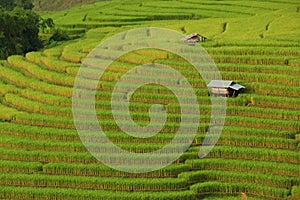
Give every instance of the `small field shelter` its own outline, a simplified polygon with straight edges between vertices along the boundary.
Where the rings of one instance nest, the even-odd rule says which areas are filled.
[[[183,38],[183,41],[187,44],[191,45],[195,45],[197,43],[201,41],[204,42],[207,40],[207,37],[201,35],[197,33],[193,33]]]
[[[245,87],[232,81],[214,80],[212,80],[207,86],[210,90],[210,94],[214,96],[235,97],[238,96],[238,95]]]

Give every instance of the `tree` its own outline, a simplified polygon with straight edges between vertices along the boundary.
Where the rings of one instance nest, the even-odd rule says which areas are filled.
[[[46,19],[41,18],[40,23],[40,27],[43,32],[44,32],[46,28],[51,28],[49,29],[53,30],[55,29],[55,25],[53,19],[50,18]]]
[[[1,7],[9,11],[12,11],[15,7],[19,7],[24,9],[27,10],[32,10],[34,7],[32,0],[1,0],[0,3],[0,7]]]
[[[32,10],[34,7],[32,0],[15,0],[15,2],[16,6],[22,8],[26,10]]]
[[[15,4],[14,0],[1,0],[0,3],[0,7],[2,7],[2,8],[10,11],[13,10],[16,5]]]
[[[57,42],[61,41],[65,41],[70,39],[69,35],[65,32],[60,29],[55,29],[54,33],[53,34],[50,38],[49,40],[50,42],[55,41]]]
[[[30,10],[25,10],[21,8],[16,8],[12,11],[7,11],[0,7],[0,59],[5,59],[7,56],[15,54],[24,54],[28,52],[33,51],[40,49],[43,45],[39,37],[39,31],[41,27],[54,26],[53,20],[49,19],[45,20],[40,17],[39,15]]]

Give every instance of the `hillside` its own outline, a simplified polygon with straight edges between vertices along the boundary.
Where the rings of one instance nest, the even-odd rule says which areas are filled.
[[[54,47],[38,52],[31,52],[23,56],[11,56],[0,64],[0,199],[7,199],[170,199],[240,200],[242,192],[246,194],[250,200],[300,200],[300,112],[300,45],[299,0],[245,1],[238,0],[210,1],[183,0],[171,1],[158,0],[141,2],[136,0],[132,1],[112,0],[86,4],[59,11],[41,12],[42,16],[53,18],[56,25],[71,35],[79,35],[78,39],[60,43]],[[130,173],[110,168],[95,158],[88,150],[77,132],[73,117],[74,111],[73,87],[82,64],[97,45],[113,36],[126,30],[143,27],[156,27],[172,29],[186,35],[197,32],[209,39],[196,45],[202,45],[214,61],[224,80],[232,80],[245,86],[245,90],[236,98],[227,98],[227,113],[224,126],[218,143],[206,157],[200,159],[198,154],[207,132],[211,129],[210,125],[212,113],[211,98],[208,94],[207,83],[187,61],[174,53],[156,49],[140,49],[122,55],[109,66],[96,86],[95,116],[108,139],[119,147],[132,153],[145,154],[155,151],[163,147],[173,139],[182,120],[180,111],[182,106],[170,88],[162,87],[157,84],[150,84],[137,88],[130,98],[129,111],[135,125],[146,126],[150,123],[152,104],[164,105],[160,109],[167,112],[167,122],[157,135],[147,138],[134,137],[122,131],[116,122],[111,109],[112,92],[121,77],[136,66],[149,63],[169,66],[182,74],[191,84],[198,100],[201,120],[192,144],[182,156],[167,167],[147,173]],[[107,144],[107,140],[97,138],[92,145],[103,145],[106,149],[102,156],[109,161],[120,164],[122,160]],[[97,58],[107,60],[125,50],[118,42],[103,49],[102,54],[96,54]],[[83,104],[81,108],[82,122],[90,122],[88,106]],[[145,69],[140,79],[160,78],[160,75],[154,75]],[[149,168],[138,158],[130,168]],[[95,84],[95,69],[100,70],[105,66],[93,66],[89,79]],[[122,109],[125,105],[120,102],[119,107],[122,119],[127,124]],[[128,32],[121,37],[135,39]],[[53,3],[46,9],[56,9],[57,5]],[[149,28],[147,35],[156,35]],[[175,144],[173,149],[175,153],[180,144]],[[175,84],[182,86],[181,78]],[[158,35],[163,39],[171,35]],[[128,99],[127,94],[120,99]],[[50,33],[41,33],[46,37]]]
[[[51,0],[53,1],[45,0],[33,0],[34,8],[37,11],[54,11],[67,9],[76,6],[91,3],[93,3],[102,0]]]

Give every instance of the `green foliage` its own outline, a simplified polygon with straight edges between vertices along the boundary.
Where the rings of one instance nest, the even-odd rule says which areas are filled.
[[[72,77],[66,74],[57,73],[52,71],[43,69],[39,66],[33,63],[27,62],[23,57],[19,56],[12,56],[7,59],[9,64],[13,66],[17,67],[29,73],[33,76],[37,78],[48,82],[51,83],[64,86],[73,86],[74,82],[74,77]]]
[[[43,170],[43,166],[41,163],[37,162],[26,162],[16,161],[0,160],[0,170],[3,174],[3,172],[8,173],[8,172],[23,173],[37,173]]]
[[[300,161],[300,156],[298,152],[296,151],[288,150],[272,149],[249,147],[244,147],[224,146],[216,146],[210,153],[207,158],[222,158],[233,159],[252,160],[267,161],[282,162],[294,164],[298,164]],[[183,155],[182,159],[193,159],[197,157],[197,153],[199,152],[199,147],[191,147],[188,152]]]
[[[33,0],[34,5],[34,9],[38,11],[50,11],[61,10],[69,8],[83,4],[91,3],[99,1],[100,0],[52,0],[51,3],[50,3],[45,0]]]
[[[14,85],[4,83],[1,79],[0,81],[0,88],[1,86],[0,94],[3,94],[4,95],[8,93],[17,93],[19,90],[19,88],[18,88]]]
[[[6,11],[0,7],[0,59],[3,59],[11,55],[16,54],[24,54],[28,52],[37,50],[44,46],[43,45],[39,37],[39,30],[47,27],[52,28],[54,25],[53,20],[49,18],[45,20],[37,14],[30,10],[32,8],[32,4],[30,4],[31,0],[21,0],[17,2],[18,7],[11,11]],[[21,4],[23,8],[19,8]]]
[[[231,194],[231,195],[236,194],[243,192],[250,195],[267,198],[287,199],[287,198],[289,194],[289,190],[284,188],[279,188],[267,186],[259,184],[251,183],[233,183],[217,182],[209,181],[211,182],[199,183],[191,186],[191,190],[193,191],[200,196],[201,195],[206,196],[204,195],[208,195],[216,193],[220,193]]]
[[[154,177],[177,177],[177,175],[183,172],[187,171],[191,168],[187,165],[183,164],[173,164],[162,169],[148,173],[140,174],[128,173],[112,169],[105,165],[97,164],[81,164],[75,163],[77,164],[67,163],[50,163],[43,166],[43,172],[47,174],[66,175],[94,176],[109,177],[145,177],[149,178]]]
[[[69,107],[72,105],[72,101],[71,98],[55,95],[48,94],[40,91],[36,91],[29,89],[23,89],[25,90],[21,90],[19,94],[23,97],[33,100],[36,102],[38,102],[50,105],[63,106],[67,107],[68,105]]]
[[[52,189],[54,188],[20,187],[4,186],[0,186],[0,198],[9,199],[21,198],[25,199],[29,199],[33,197],[40,199],[54,199],[63,200],[67,198],[70,199],[95,199],[104,200],[111,199],[128,200],[128,199],[135,200],[146,199],[169,200],[173,200],[177,198],[184,200],[195,200],[195,195],[192,191],[188,191],[150,192],[126,192],[114,191],[92,190],[60,188]]]
[[[290,177],[275,175],[253,172],[228,171],[218,170],[200,170],[202,171],[186,172],[182,173],[177,177],[184,179],[185,179],[189,182],[193,183],[211,181],[233,182],[238,183],[242,182],[249,183],[254,183],[263,185],[267,186],[285,188],[290,188],[295,184],[299,184],[300,182],[300,177],[296,178],[294,177]]]
[[[43,81],[30,77],[26,76],[23,74],[19,72],[13,70],[7,67],[4,67],[0,65],[0,76],[7,81],[8,81],[19,87],[24,88],[30,88],[37,91],[42,91],[50,94],[54,94],[69,97],[73,96],[72,95],[72,89],[66,87],[49,84]]]
[[[214,195],[213,197],[213,195],[208,197],[204,197],[204,200],[241,200],[240,194],[238,198],[238,195],[234,195],[233,197],[231,196],[223,196],[223,193],[222,195],[221,193],[222,196],[218,196],[218,194]],[[263,200],[260,198],[249,197],[246,199],[251,200]]]
[[[25,57],[26,57],[27,60],[33,63],[38,64],[41,62],[42,54],[41,52],[29,52],[31,53],[27,53]]]
[[[259,128],[272,129],[285,130],[294,131],[298,131],[300,130],[299,121],[292,121],[275,119],[261,118],[248,117],[240,116],[226,116],[226,120],[225,125],[232,126],[239,126],[246,127]]]
[[[41,63],[45,65],[44,66],[52,70],[60,72],[68,72],[69,69],[71,68],[76,70],[76,72],[78,72],[80,65],[75,63],[68,62],[63,60],[61,60],[55,57],[42,57],[41,59]],[[77,74],[78,73],[74,74],[77,75]],[[71,73],[67,73],[69,74]],[[71,75],[73,75],[72,73]]]
[[[33,125],[49,127],[62,128],[68,129],[75,128],[74,123],[72,118],[62,117],[53,116],[49,116],[45,115],[37,114],[32,115],[28,113],[23,113],[21,114],[16,116],[15,119],[16,122],[25,124],[29,125]]]
[[[294,186],[292,190],[292,197],[296,199],[299,199],[300,197],[300,186]]]
[[[34,6],[33,5],[32,0],[1,0],[0,4],[0,8],[1,7],[9,11],[13,10],[16,7],[22,8],[26,10],[32,10]]]
[[[32,161],[36,162],[36,161],[45,163],[48,162],[62,162],[85,163],[97,163],[97,161],[93,156],[88,153],[76,152],[77,153],[71,152],[45,151],[37,150],[33,150],[29,151],[25,149],[18,149],[6,148],[0,147],[0,159],[6,160],[21,161]]]
[[[53,19],[49,18],[45,19],[41,18],[40,27],[43,32],[44,32],[46,28],[50,28],[48,29],[53,30],[55,27],[55,23],[54,25]]]
[[[34,0],[15,0],[15,5],[18,7],[20,7],[26,10],[32,10],[34,8],[33,1]]]
[[[269,96],[254,94],[248,94],[243,96],[248,99],[249,104],[257,106],[264,108],[268,107],[269,108],[279,108],[291,110],[295,110],[300,109],[300,99],[295,97],[295,98],[283,96]]]
[[[49,41],[52,42],[54,41],[57,42],[70,40],[70,38],[68,34],[64,31],[60,29],[55,29],[54,33],[53,34],[50,38]]]
[[[60,56],[62,51],[64,47],[63,45],[59,45],[61,46],[57,46],[49,49],[45,49],[43,52],[44,56],[49,57],[58,57]]]
[[[296,140],[299,144],[300,142],[300,134],[297,134],[296,136]]]
[[[292,139],[295,137],[296,131],[286,131],[275,129],[268,129],[247,127],[243,127],[235,126],[237,127],[231,126],[224,126],[223,129],[222,133],[223,135],[236,136],[242,136],[255,137],[267,139],[268,138],[273,138],[273,139],[277,138],[288,139]]]
[[[81,63],[81,62],[87,55],[86,53],[82,53],[81,51],[83,47],[83,42],[79,43],[73,43],[69,45],[65,46],[62,52],[62,57],[61,57],[63,60],[75,63]]]
[[[1,7],[7,10],[13,10],[16,5],[15,4],[13,0],[3,0],[1,1],[0,2],[0,7]]]
[[[277,163],[274,166],[274,162],[268,161],[260,161],[232,159],[218,158],[205,158],[207,159],[203,159],[187,160],[185,163],[191,166],[191,169],[196,170],[216,170],[237,171],[241,171],[245,172],[245,173],[249,171],[254,172],[259,172],[267,174],[275,174],[283,176],[298,177],[299,177],[300,171],[300,170],[297,164],[281,163]]]
[[[26,58],[14,56],[8,58],[8,63],[0,61],[0,183],[0,198],[7,199],[194,199],[240,199],[240,192],[245,192],[252,199],[299,199],[299,141],[300,121],[299,78],[300,74],[299,61],[299,12],[297,0],[265,1],[199,1],[189,0],[171,1],[157,0],[145,2],[112,0],[73,8],[57,12],[41,12],[45,19],[40,19],[39,24],[42,38],[47,42],[52,35],[53,42],[48,46],[56,46],[41,52],[31,52],[26,54]],[[122,75],[137,65],[147,63],[156,63],[165,64],[177,70],[191,82],[200,104],[201,122],[193,144],[181,157],[171,165],[161,170],[142,174],[132,174],[118,171],[101,164],[85,149],[75,129],[72,117],[72,88],[74,79],[83,60],[102,40],[122,31],[141,26],[162,27],[180,31],[185,34],[196,32],[208,36],[209,40],[201,44],[214,59],[224,79],[233,80],[248,87],[238,98],[227,99],[227,115],[222,134],[212,152],[204,159],[200,159],[198,154],[211,120],[211,103],[206,84],[192,66],[181,58],[164,51],[152,49],[142,49],[122,56],[108,68],[99,85],[96,94],[96,112],[99,118],[99,123],[111,141],[123,149],[133,152],[143,153],[156,150],[171,141],[181,122],[180,114],[181,110],[174,95],[165,88],[149,85],[139,88],[130,99],[130,114],[137,123],[143,125],[147,124],[149,119],[149,107],[154,103],[164,104],[169,120],[160,134],[146,139],[132,137],[120,131],[111,114],[110,97],[115,85]],[[62,9],[78,0],[52,1],[37,0],[34,4],[43,9]],[[102,51],[101,58],[109,58],[123,47],[117,46]],[[102,158],[119,163],[119,158],[106,148],[107,152]],[[151,72],[144,70],[142,79],[153,80]],[[0,30],[0,42],[7,40],[5,32]],[[141,161],[136,160],[135,165],[123,166],[133,168],[142,165]],[[87,32],[82,39],[74,40],[75,35],[82,35]],[[23,54],[21,44],[13,47]],[[117,108],[124,108],[125,104],[119,103]],[[68,39],[67,34],[72,39],[66,42],[61,40]],[[91,73],[98,73],[93,68]],[[1,45],[0,51],[5,52]]]
[[[288,90],[286,85],[268,83],[260,82],[251,82],[253,83],[245,84],[249,89],[252,93],[259,94],[263,94],[269,96],[284,96],[296,98],[300,92],[300,87],[295,87],[297,86],[292,87],[288,87]]]
[[[101,190],[107,190],[130,191],[167,191],[182,190],[187,188],[187,183],[184,179],[176,178],[154,178],[150,179],[144,178],[129,178],[93,177],[75,176],[53,175],[48,175],[40,174],[34,175],[26,174],[4,173],[0,173],[0,181],[1,185],[8,184],[17,186],[22,185],[31,186],[50,187],[60,187],[88,189]]]
[[[15,9],[14,11],[8,12],[1,9],[0,12],[0,33],[2,33],[0,39],[0,59],[6,58],[8,56],[14,54],[22,54],[27,52],[36,50],[42,47],[42,44],[38,37],[39,29],[40,17],[36,14],[31,11],[20,9]]]
[[[4,120],[7,121],[11,121],[15,120],[17,115],[21,114],[23,113],[14,108],[8,107],[2,104],[0,104],[0,121]]]
[[[69,130],[54,128],[43,127],[33,126],[15,123],[2,122],[0,125],[1,126],[0,133],[3,134],[14,136],[19,136],[25,138],[33,138],[45,140],[49,140],[60,141],[58,140],[65,141],[76,141],[80,140],[79,136],[75,130]]]

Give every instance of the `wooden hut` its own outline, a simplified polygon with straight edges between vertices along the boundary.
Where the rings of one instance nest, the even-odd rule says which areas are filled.
[[[232,81],[214,80],[212,80],[207,86],[210,90],[210,94],[214,96],[234,97],[238,96],[241,90],[245,89],[245,87]]]
[[[190,45],[194,45],[199,42],[201,41],[204,42],[207,40],[207,37],[201,35],[197,33],[193,33],[183,38],[183,40],[186,44]]]

